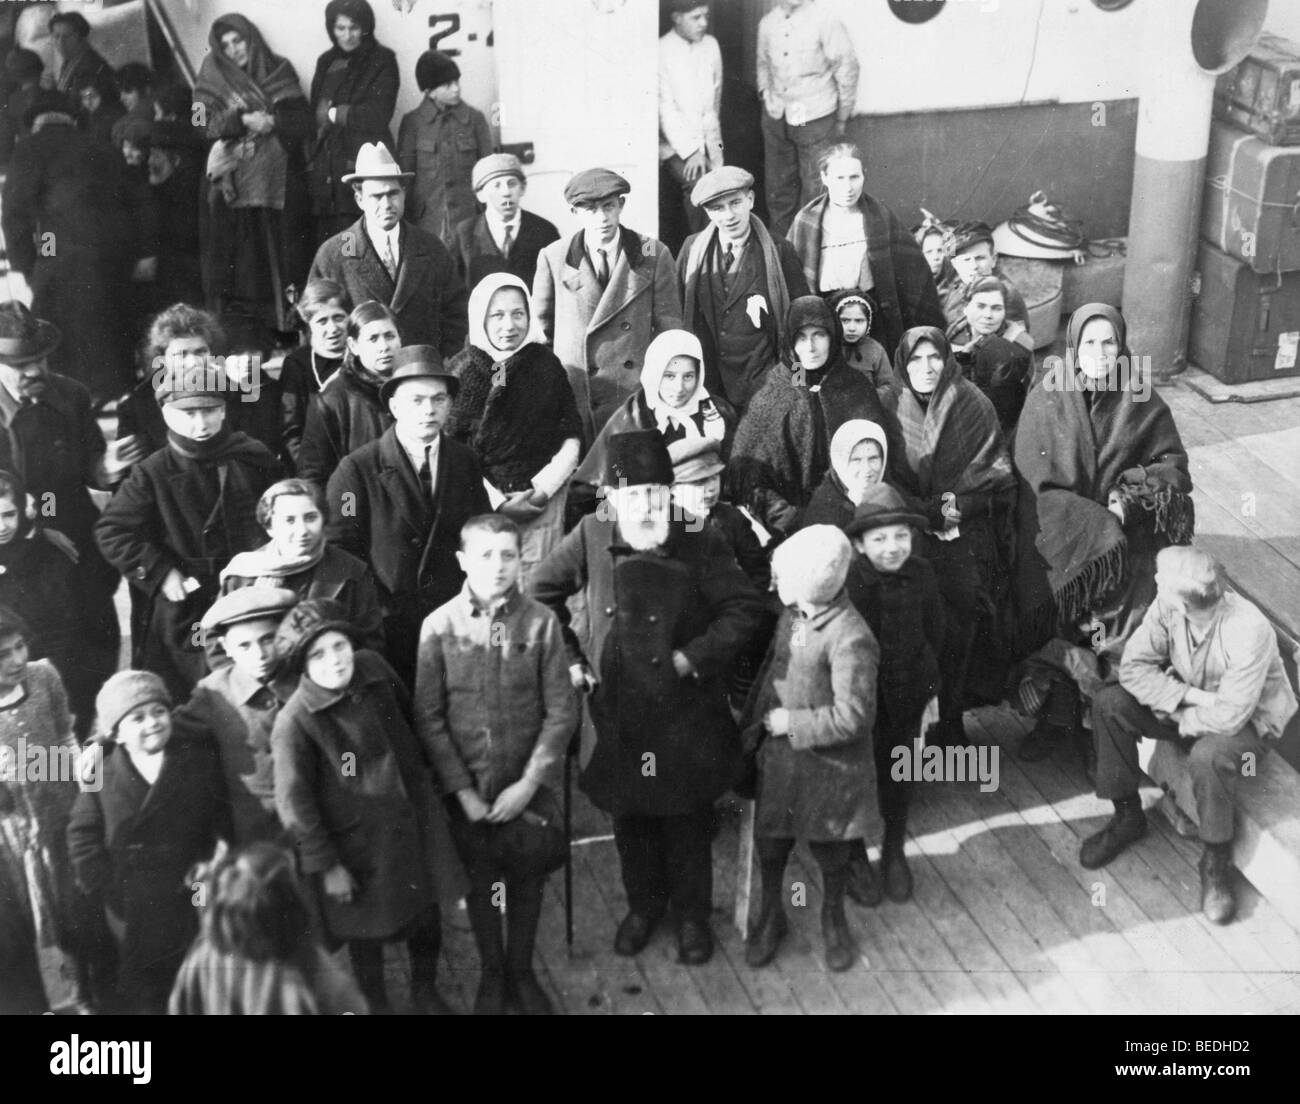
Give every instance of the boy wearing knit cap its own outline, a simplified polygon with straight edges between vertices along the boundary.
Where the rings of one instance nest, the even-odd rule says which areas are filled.
[[[911,554],[913,527],[925,528],[925,519],[893,487],[877,483],[861,497],[846,531],[857,553],[847,579],[848,597],[874,634],[881,648],[874,743],[879,808],[885,825],[881,857],[884,892],[892,901],[905,902],[912,894],[912,878],[903,853],[911,782],[893,778],[893,750],[899,746],[910,749],[927,703],[938,692],[938,656],[943,640],[945,614],[934,572],[928,561]],[[855,845],[848,893],[858,903],[872,908],[881,902],[881,889],[871,869],[863,842]]]
[[[477,216],[460,224],[456,233],[456,246],[452,251],[467,286],[472,289],[491,273],[506,272],[516,276],[531,288],[540,250],[560,238],[559,232],[551,222],[523,208],[521,203],[527,187],[525,172],[517,157],[506,153],[495,153],[484,157],[475,164],[472,175],[474,198],[482,207]]]
[[[171,697],[162,678],[148,671],[126,670],[111,676],[96,698],[98,739],[119,745],[104,761],[101,789],[79,793],[66,831],[69,855],[79,890],[102,901],[108,923],[119,942],[118,999],[121,1011],[163,1013],[177,969],[198,928],[187,877],[191,865],[211,855],[218,839],[230,837],[228,802],[215,750],[210,741],[172,737]]]
[[[773,571],[781,601],[785,606],[774,642],[746,710],[745,744],[757,748],[758,783],[754,825],[755,846],[762,875],[760,912],[750,928],[745,960],[753,968],[765,966],[773,959],[789,925],[783,906],[785,866],[796,839],[807,842],[823,873],[823,901],[821,919],[827,968],[838,972],[850,969],[858,955],[843,909],[851,857],[876,819],[876,789],[872,742],[880,649],[870,628],[851,605],[844,589],[853,551],[843,532],[831,526],[815,525],[803,529],[780,545],[773,556]]]
[[[399,128],[397,156],[403,171],[416,173],[410,192],[411,205],[410,216],[420,228],[440,239],[454,255],[456,250],[456,231],[460,223],[474,218],[476,211],[471,180],[474,163],[492,152],[494,145],[491,131],[483,113],[461,101],[460,69],[448,54],[432,49],[422,54],[416,64],[416,82],[424,98],[418,107],[404,115]]]

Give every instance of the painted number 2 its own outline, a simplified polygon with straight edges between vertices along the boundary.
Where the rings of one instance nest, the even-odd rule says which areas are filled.
[[[461,51],[453,47],[442,47],[438,45],[445,39],[459,31],[461,24],[461,18],[458,12],[447,14],[437,14],[429,16],[429,26],[432,32],[429,39],[429,50],[436,50],[440,49],[449,56],[459,55]]]

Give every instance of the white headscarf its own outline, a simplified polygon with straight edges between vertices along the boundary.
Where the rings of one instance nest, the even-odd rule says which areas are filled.
[[[514,355],[518,349],[507,352],[499,349],[490,341],[486,332],[486,318],[494,293],[505,288],[515,288],[523,294],[529,317],[528,331],[519,348],[530,342],[544,340],[536,317],[529,289],[524,282],[511,273],[490,273],[478,283],[470,294],[468,304],[468,327],[470,344],[482,351],[498,363]]]
[[[881,463],[882,479],[888,458],[888,445],[883,428],[877,423],[864,419],[852,419],[842,424],[833,435],[830,445],[830,460],[832,469],[844,485],[848,485],[848,463],[854,448],[863,441],[870,440],[877,443],[881,451]]]
[[[704,412],[704,433],[694,419],[701,406],[710,396],[705,384],[705,368],[701,341],[687,330],[674,329],[665,331],[656,336],[647,348],[640,378],[646,404],[654,415],[658,429],[663,433],[674,425],[684,428],[687,438],[704,436],[721,441],[725,433],[725,426],[713,403]],[[694,359],[698,365],[697,384],[694,392],[682,407],[670,408],[660,399],[659,393],[663,375],[669,362],[678,355]]]

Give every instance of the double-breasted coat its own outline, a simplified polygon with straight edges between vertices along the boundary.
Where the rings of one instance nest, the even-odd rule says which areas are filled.
[[[392,938],[437,899],[454,901],[466,886],[433,783],[431,757],[412,731],[410,697],[386,662],[375,653],[359,649],[351,682],[345,691],[327,691],[304,677],[277,719],[272,732],[275,802],[281,820],[294,836],[302,870],[312,878],[328,933],[337,940]],[[322,875],[341,863],[359,885],[356,896],[348,903],[335,902],[323,892]]]
[[[409,223],[401,222],[397,278],[390,277],[365,227],[361,217],[353,225],[326,240],[317,251],[308,280],[329,279],[341,285],[355,305],[373,299],[388,305],[395,317],[403,345],[426,344],[436,346],[443,357],[449,357],[462,348],[468,329],[468,295],[446,246],[434,236]]]
[[[742,764],[738,731],[727,705],[726,678],[730,665],[760,623],[763,602],[720,535],[710,529],[673,521],[667,544],[659,551],[635,552],[622,541],[613,520],[598,515],[586,515],[537,569],[532,582],[532,596],[552,608],[560,619],[572,662],[587,661],[600,682],[588,701],[597,739],[581,776],[581,786],[598,806],[616,815],[672,816],[692,812],[710,803],[737,782]],[[581,643],[572,630],[566,598],[585,589],[589,613],[588,638]],[[693,675],[678,677],[671,655],[681,650],[695,671]]]
[[[462,525],[471,517],[491,510],[478,460],[471,449],[443,434],[439,447],[433,501],[429,500],[407,455],[391,426],[380,438],[345,457],[329,481],[327,493],[331,519],[326,531],[328,541],[369,564],[376,580],[390,662],[411,685],[421,624],[428,614],[458,593],[464,578],[456,558]]]
[[[617,259],[613,264],[608,285],[603,290],[584,245],[584,231],[546,246],[539,255],[533,288],[533,301],[537,316],[554,351],[568,372],[589,443],[611,412],[638,389],[646,348],[657,333],[682,327],[682,309],[672,256],[664,244],[623,226]]]

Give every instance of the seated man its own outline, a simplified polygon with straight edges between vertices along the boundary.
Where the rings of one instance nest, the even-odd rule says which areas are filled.
[[[1116,812],[1106,827],[1083,842],[1079,860],[1087,870],[1104,866],[1145,833],[1146,821],[1138,791],[1141,776],[1136,743],[1144,737],[1179,741],[1192,776],[1200,836],[1205,846],[1200,865],[1203,911],[1212,922],[1225,925],[1234,917],[1235,903],[1231,879],[1234,795],[1246,756],[1262,757],[1270,739],[1279,739],[1298,706],[1281,661],[1274,631],[1258,609],[1239,595],[1225,592],[1220,567],[1207,553],[1189,546],[1170,546],[1157,554],[1157,597],[1123,650],[1118,685],[1106,686],[1093,700],[1093,724],[1098,752],[1097,795],[1113,800]]]
[[[1019,323],[1029,330],[1028,310],[1023,296],[999,266],[992,231],[985,222],[967,221],[954,228],[949,272],[938,280],[937,287],[948,325],[964,320],[967,304],[975,281],[984,276],[997,276],[1007,286],[1006,315],[1008,322]]]

